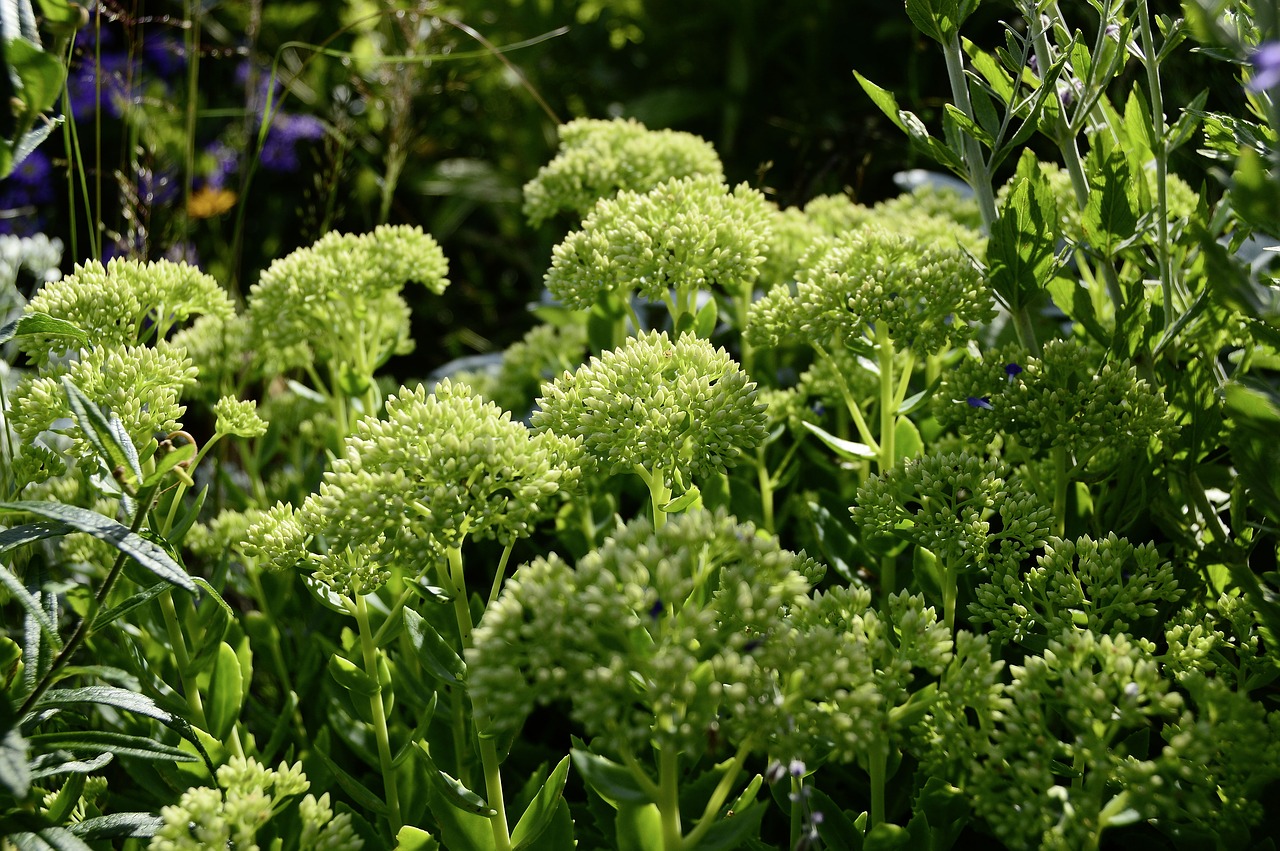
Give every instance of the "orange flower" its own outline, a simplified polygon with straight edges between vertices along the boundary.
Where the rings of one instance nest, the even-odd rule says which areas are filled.
[[[208,187],[203,187],[190,196],[187,207],[188,216],[198,219],[214,217],[226,212],[232,208],[236,202],[237,196],[233,191],[226,189],[215,189]]]

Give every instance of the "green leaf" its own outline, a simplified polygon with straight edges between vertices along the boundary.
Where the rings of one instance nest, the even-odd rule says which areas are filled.
[[[431,777],[435,788],[453,808],[463,812],[482,817],[487,821],[497,812],[478,794],[459,781],[436,766],[424,741],[417,743],[429,766],[428,776]],[[436,808],[432,806],[433,814]]]
[[[978,141],[988,149],[993,149],[996,145],[996,139],[992,134],[971,119],[957,107],[949,102],[944,105],[944,110],[948,118],[953,121],[966,133]]]
[[[378,816],[386,816],[389,812],[384,798],[374,793],[340,766],[328,755],[329,739],[328,728],[321,731],[311,752],[321,760],[329,771],[333,773],[334,778],[343,791],[362,807]]]
[[[349,660],[336,654],[329,658],[328,669],[330,674],[337,683],[346,691],[359,698],[368,699],[381,692],[381,687],[377,680]]]
[[[194,443],[184,442],[159,457],[155,468],[143,481],[143,486],[148,487],[158,484],[171,471],[180,464],[192,460],[198,452]]]
[[[588,786],[607,802],[616,807],[620,804],[642,804],[651,802],[651,797],[639,784],[629,769],[604,757],[593,753],[583,747],[575,747],[570,750],[573,764]],[[575,740],[575,744],[581,744],[580,740]]]
[[[1095,170],[1090,176],[1090,193],[1080,221],[1091,246],[1104,258],[1111,259],[1135,238],[1138,219],[1136,182],[1142,177],[1133,175],[1124,151],[1113,151],[1099,162],[1094,158],[1089,159]]]
[[[30,543],[49,538],[62,536],[75,531],[72,527],[64,523],[52,521],[42,521],[11,528],[0,532],[0,554],[7,552]]]
[[[842,439],[830,433],[813,423],[804,420],[803,426],[817,436],[842,459],[854,462],[878,457],[878,452],[868,445]]]
[[[718,306],[714,298],[709,298],[706,302],[697,312],[693,326],[694,334],[704,339],[710,339],[715,330],[718,320]]]
[[[18,800],[23,800],[29,793],[31,779],[28,758],[29,746],[14,723],[16,719],[7,694],[0,692],[0,788]]]
[[[906,458],[913,458],[922,454],[924,446],[919,430],[911,420],[905,417],[898,420],[895,429],[895,440],[894,445],[895,463]]]
[[[11,71],[16,72],[20,82],[14,93],[26,107],[28,118],[25,125],[30,126],[36,116],[53,106],[61,92],[65,70],[58,58],[46,52],[33,42],[22,38],[10,39],[5,43],[5,59]]]
[[[156,720],[167,726],[186,726],[182,719],[163,709],[147,696],[113,686],[90,686],[77,688],[48,690],[36,702],[32,715],[27,715],[28,720],[34,716],[34,710],[80,706],[84,704],[109,706]]]
[[[32,769],[32,781],[38,781],[67,774],[90,774],[98,772],[113,760],[113,755],[109,752],[101,752],[89,758],[81,760],[67,759],[56,762],[41,763],[40,767]]]
[[[551,822],[559,807],[568,773],[570,757],[566,756],[560,761],[532,800],[519,820],[511,836],[513,846],[516,851],[530,846],[540,838]]]
[[[87,334],[74,324],[66,320],[58,319],[43,313],[32,313],[24,315],[0,328],[0,346],[18,337],[37,335],[65,337],[71,338],[82,345],[87,346],[89,342]]]
[[[1048,283],[1056,265],[1056,247],[1058,231],[1056,202],[1033,152],[1026,150],[1021,157],[1006,204],[994,225],[987,246],[986,258],[989,284],[1003,303],[1012,310],[1019,310],[1033,303]]]
[[[78,424],[107,466],[123,482],[135,489],[143,479],[136,448],[119,418],[114,412],[108,415],[77,387],[73,384],[68,376],[63,376],[62,381],[71,410]]]
[[[166,582],[160,582],[134,594],[125,600],[110,609],[100,611],[93,621],[93,629],[97,630],[127,614],[169,590],[172,586]]]
[[[1263,157],[1251,148],[1241,149],[1232,178],[1231,204],[1240,217],[1253,226],[1273,236],[1280,236],[1280,182],[1266,167]]]
[[[45,845],[55,851],[94,851],[91,847],[68,829],[60,826],[52,826],[40,830],[36,834]]]
[[[720,819],[709,829],[698,846],[699,851],[729,851],[736,848],[750,837],[758,836],[761,821],[767,808],[764,804],[757,803],[735,811],[733,815]]]
[[[437,678],[451,685],[459,685],[466,681],[466,665],[460,656],[436,630],[433,626],[412,609],[405,608],[403,612],[405,626],[413,645],[425,667]]]
[[[439,825],[443,846],[451,851],[494,851],[495,847],[491,819],[455,808],[436,784],[432,784],[429,797],[429,806]]]
[[[396,851],[436,851],[440,848],[439,844],[431,834],[426,831],[416,827],[406,825],[399,830],[396,836]]]
[[[901,130],[905,133],[907,129],[900,116],[900,110],[895,97],[891,92],[876,85],[855,70],[854,75],[863,89],[877,107]]]
[[[823,813],[823,821],[817,825],[819,835],[828,848],[852,849],[861,847],[863,837],[862,833],[839,805],[821,790],[812,787],[808,790],[811,805],[815,810]]]
[[[679,496],[670,501],[662,507],[663,511],[670,514],[679,513],[687,510],[701,503],[701,492],[695,484]]]
[[[180,748],[145,737],[109,731],[71,730],[49,733],[32,734],[28,739],[31,745],[41,752],[48,752],[59,749],[74,753],[88,753],[97,754],[109,752],[117,756],[127,756],[141,759],[183,762],[199,761],[197,757]]]
[[[910,847],[911,843],[911,836],[905,828],[891,823],[882,822],[876,825],[866,834],[863,844],[863,851],[901,851]]]
[[[622,802],[618,804],[615,825],[615,837],[619,851],[663,851],[663,846],[661,814],[657,806],[651,803],[641,804]]]
[[[148,838],[154,835],[163,823],[162,819],[150,813],[136,812],[128,812],[88,818],[69,826],[70,830],[83,839],[92,841],[119,838]]]
[[[19,603],[34,620],[51,645],[56,649],[60,649],[63,645],[57,628],[40,602],[4,564],[0,563],[0,583]]]
[[[62,522],[109,544],[134,559],[140,565],[171,584],[193,592],[197,586],[181,567],[162,548],[132,532],[125,526],[106,516],[83,508],[58,503],[38,501],[20,501],[16,502],[0,502],[0,512],[25,512]]]
[[[244,685],[240,661],[234,649],[224,641],[219,643],[216,660],[213,667],[205,709],[209,733],[219,740],[226,740],[238,720],[244,697]]]

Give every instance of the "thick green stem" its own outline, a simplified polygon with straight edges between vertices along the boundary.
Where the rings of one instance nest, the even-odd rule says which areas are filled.
[[[868,824],[868,832],[877,825],[883,823],[886,817],[886,808],[885,804],[886,794],[888,747],[885,741],[876,741],[871,746],[868,756],[868,771],[870,779],[871,806]]]
[[[956,601],[958,596],[958,567],[949,560],[942,570],[942,589],[945,625],[950,633],[954,634],[955,622]]]
[[[446,550],[448,568],[449,590],[451,595],[462,645],[465,649],[471,645],[473,626],[472,617],[470,611],[461,551],[459,547],[451,547]]]
[[[659,750],[659,797],[657,803],[661,818],[663,845],[664,851],[679,851],[683,845],[679,800],[678,775],[678,753],[667,747]]]
[[[880,379],[879,474],[887,473],[896,464],[895,443],[895,436],[897,421],[895,398],[894,369],[894,348],[889,338],[887,327],[883,322],[876,327],[876,339],[879,365]]]
[[[482,735],[478,738],[485,779],[487,800],[496,813],[490,818],[495,851],[511,851],[511,844],[500,773],[500,760],[498,756],[495,742],[493,738]]]
[[[997,217],[994,193],[989,169],[977,140],[966,134],[963,153],[970,184],[975,194],[985,230],[989,233]],[[970,119],[976,121],[976,117],[969,94],[968,85],[963,66],[963,53],[958,32],[952,32],[942,46],[953,100],[956,106]]]
[[[169,642],[183,687],[185,697],[194,722],[201,728],[207,730],[207,719],[203,709],[202,700],[194,675],[190,671],[190,659],[170,591],[159,595],[159,604],[168,634]]]
[[[398,796],[398,792],[392,757],[384,703],[380,688],[370,696],[369,702],[388,811],[391,834],[396,835],[403,825]],[[378,682],[377,648],[373,641],[373,632],[370,624],[368,608],[364,596],[356,596],[352,607],[358,626],[365,672],[374,682]]]
[[[764,530],[772,534],[774,530],[774,495],[773,478],[767,467],[766,454],[766,447],[762,446],[756,449],[756,464],[758,484],[761,496],[762,522]]]

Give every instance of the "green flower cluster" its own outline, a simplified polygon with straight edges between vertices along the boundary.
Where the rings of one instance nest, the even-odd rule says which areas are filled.
[[[957,454],[931,455],[909,460],[885,473],[872,477],[859,488],[851,512],[854,522],[868,534],[900,537],[926,549],[958,573],[1018,574],[1019,566],[1045,539],[1050,529],[1050,512],[1004,465],[963,452]]]
[[[520,341],[510,345],[503,353],[500,367],[495,371],[479,370],[454,374],[453,379],[471,385],[474,390],[506,410],[514,412],[517,416],[530,411],[543,383],[565,371],[574,369],[583,362],[589,348],[588,333],[583,324],[545,324],[533,327]]]
[[[718,179],[723,176],[723,167],[713,147],[702,139],[691,134],[669,130],[651,131],[633,119],[623,120],[578,119],[559,126],[560,153],[524,186],[524,213],[531,224],[537,225],[561,212],[570,212],[581,218],[586,216],[600,199],[610,198],[621,190],[644,193],[668,179],[703,175]]]
[[[318,799],[309,794],[294,805],[293,799],[306,792],[310,785],[299,762],[291,766],[282,762],[276,770],[266,768],[255,760],[235,757],[217,770],[217,778],[220,788],[196,787],[186,791],[177,804],[164,807],[161,811],[162,823],[149,844],[150,851],[205,851],[212,848],[258,849],[261,841],[266,847],[302,851],[359,851],[364,843],[357,835],[349,813],[334,814],[327,792]]]
[[[687,303],[697,291],[715,288],[734,296],[749,290],[757,279],[767,245],[772,213],[762,194],[744,184],[730,190],[716,175],[671,179],[646,192],[623,191],[597,205],[574,232],[556,247],[545,281],[549,291],[571,308],[590,308],[604,293],[630,294],[633,290],[651,301],[669,299],[671,290]]]
[[[95,260],[76,267],[71,275],[46,285],[27,303],[26,314],[43,313],[73,323],[86,333],[92,347],[121,348],[165,339],[170,330],[194,316],[203,314],[228,319],[234,314],[233,303],[215,280],[194,267],[162,260],[148,263],[115,258],[105,267]],[[67,338],[36,334],[19,338],[19,345],[36,366],[49,366],[50,359],[66,351]]]
[[[1073,542],[1050,537],[1035,566],[1024,570],[1017,562],[1001,561],[993,565],[989,581],[975,588],[975,602],[968,608],[974,623],[990,623],[992,633],[1003,642],[1013,641],[1026,646],[1045,641],[1072,626],[1111,636],[1129,631],[1139,619],[1157,615],[1160,603],[1175,603],[1182,595],[1171,564],[1161,559],[1152,545],[1136,547],[1113,533],[1098,542],[1084,536]]]
[[[358,421],[319,487],[296,511],[277,505],[269,518],[251,528],[255,555],[280,568],[307,560],[319,578],[340,594],[368,594],[387,579],[393,564],[419,571],[436,562],[445,550],[460,547],[466,537],[495,538],[504,544],[531,534],[536,523],[554,512],[563,493],[573,490],[578,479],[579,440],[548,432],[535,434],[497,407],[472,394],[469,387],[444,381],[430,395],[421,387],[391,396],[386,403],[386,420],[368,416]],[[308,539],[325,550],[308,554],[301,548]]]
[[[873,337],[881,324],[899,349],[911,349],[922,358],[972,338],[971,323],[990,321],[995,316],[990,296],[975,265],[961,249],[927,242],[867,225],[834,240],[817,241],[801,263],[794,288],[779,284],[751,308],[747,339],[754,345],[769,346],[816,341],[824,345],[834,340],[844,343]]]
[[[722,514],[694,511],[677,516],[657,530],[645,521],[634,521],[579,561],[575,570],[554,554],[519,568],[485,616],[467,653],[470,691],[501,732],[515,732],[535,705],[569,700],[574,718],[607,749],[625,756],[644,756],[651,741],[663,750],[695,756],[705,751],[709,729],[751,706],[774,704],[773,681],[752,673],[760,664],[754,654],[789,635],[791,609],[805,606],[810,585],[822,576],[822,568],[808,558],[780,549],[776,540]],[[733,725],[735,733],[763,744],[758,731],[745,722]],[[750,683],[765,685],[765,691],[752,692]]]
[[[766,436],[764,408],[756,403],[754,384],[724,350],[686,333],[672,342],[665,333],[652,333],[627,340],[622,347],[592,358],[589,363],[546,384],[533,417],[534,428],[583,440],[585,450],[606,476],[631,471],[663,477],[672,476],[688,486],[690,477],[700,477],[735,465],[744,452],[754,449]]]
[[[299,249],[272,263],[249,292],[250,347],[268,376],[296,368],[307,368],[318,362],[337,364],[349,363],[367,378],[389,357],[413,350],[409,332],[409,308],[399,292],[408,281],[416,282],[438,295],[448,286],[448,264],[436,241],[417,227],[382,225],[367,235],[328,233],[310,247]]]
[[[1041,356],[1031,356],[1015,346],[993,348],[978,358],[965,358],[946,375],[937,395],[936,413],[940,424],[985,445],[999,438],[1015,440],[1035,456],[1055,447],[1064,447],[1081,466],[1104,447],[1111,453],[1124,453],[1145,447],[1151,438],[1167,432],[1174,424],[1164,399],[1126,363],[1107,363],[1098,368],[1093,352],[1076,341],[1057,339],[1046,342]]]

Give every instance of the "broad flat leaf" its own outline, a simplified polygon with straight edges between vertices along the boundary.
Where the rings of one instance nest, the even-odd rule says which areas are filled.
[[[420,661],[437,678],[451,685],[458,685],[466,680],[466,665],[457,653],[429,622],[412,609],[403,609],[404,623],[414,647],[418,652]]]
[[[654,803],[638,804],[622,802],[618,804],[615,826],[615,837],[619,851],[663,851],[662,825],[660,811]]]
[[[560,804],[571,758],[567,755],[558,764],[520,818],[511,836],[515,850],[533,846],[550,824]]]
[[[54,521],[42,521],[8,529],[0,533],[0,554],[7,552],[30,543],[49,538],[63,536],[76,530],[67,524]]]
[[[585,746],[578,746],[571,749],[571,757],[574,765],[585,780],[588,786],[605,800],[615,807],[622,803],[641,804],[650,802],[651,798],[637,782],[635,778],[626,767],[586,750]],[[575,740],[575,744],[581,745],[580,740]]]
[[[244,684],[240,662],[234,649],[223,640],[219,645],[211,676],[208,697],[205,707],[208,730],[216,739],[226,740],[238,720],[244,697]]]
[[[168,582],[191,592],[196,592],[196,585],[181,566],[174,561],[162,548],[144,539],[113,519],[87,509],[53,502],[20,501],[16,502],[0,502],[0,511],[31,513],[61,522],[108,543],[133,558],[143,567]]]
[[[1142,176],[1133,174],[1123,151],[1114,151],[1100,162],[1089,160],[1094,167],[1090,180],[1090,191],[1081,222],[1090,244],[1102,257],[1110,259],[1135,237],[1138,220],[1136,181]]]
[[[159,817],[150,813],[130,812],[88,818],[69,826],[69,830],[86,840],[96,840],[118,838],[148,838],[154,835],[163,823]]]
[[[830,433],[813,423],[804,420],[802,424],[810,431],[816,435],[839,456],[845,460],[854,461],[865,459],[874,459],[878,457],[877,451],[866,444],[851,441],[840,438]]]
[[[443,846],[451,851],[494,851],[495,847],[490,819],[454,807],[437,785],[432,783],[429,795],[429,806],[439,825]]]
[[[62,381],[69,405],[78,425],[106,463],[108,468],[134,488],[143,480],[137,450],[119,418],[114,412],[107,414],[72,382],[69,377],[64,376]]]

